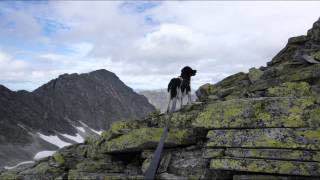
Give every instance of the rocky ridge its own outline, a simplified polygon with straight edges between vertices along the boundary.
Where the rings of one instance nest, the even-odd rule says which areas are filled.
[[[74,139],[81,141],[86,136],[108,128],[112,122],[121,119],[127,119],[140,118],[155,110],[145,97],[136,93],[122,82],[114,73],[101,69],[89,73],[79,74],[64,74],[53,80],[43,85],[32,92],[22,91],[12,91],[0,85],[0,167],[5,166],[13,166],[22,161],[31,161],[36,154],[40,151],[53,151],[59,148],[51,141],[57,140],[72,144],[75,143]],[[51,138],[50,144],[41,137]]]
[[[284,180],[293,179],[318,179],[320,174],[320,66],[318,56],[320,52],[320,18],[309,31],[307,36],[301,36],[289,39],[287,46],[265,67],[251,69],[248,73],[239,73],[228,77],[216,84],[208,84],[201,86],[197,92],[198,97],[201,102],[185,107],[178,112],[174,113],[167,119],[170,123],[170,129],[156,178],[163,179],[278,179]],[[154,113],[141,120],[129,121],[118,121],[113,123],[110,129],[104,132],[101,137],[89,137],[84,143],[66,147],[52,156],[42,160],[31,166],[3,172],[0,178],[15,179],[142,179],[149,165],[166,120],[165,114]]]

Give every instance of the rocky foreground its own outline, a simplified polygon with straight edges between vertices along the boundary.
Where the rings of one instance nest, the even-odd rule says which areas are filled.
[[[231,76],[214,85],[208,84],[202,86],[197,92],[198,97],[201,102],[185,108],[169,117],[170,130],[165,143],[165,148],[157,174],[158,179],[264,179],[320,179],[320,49],[320,21],[317,21],[307,35],[291,38],[285,48],[265,67],[250,70],[249,73],[239,73]],[[0,179],[142,179],[148,167],[162,132],[166,119],[163,114],[154,113],[144,119],[128,121],[120,121],[113,123],[109,130],[104,132],[101,137],[92,137],[87,139],[85,143],[66,147],[52,156],[41,160],[32,165],[4,172],[0,175]]]

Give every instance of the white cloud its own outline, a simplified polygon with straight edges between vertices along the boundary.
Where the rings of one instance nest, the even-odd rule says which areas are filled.
[[[182,67],[188,65],[197,69],[198,73],[193,82],[193,87],[196,88],[200,85],[207,82],[214,83],[229,75],[241,71],[245,71],[254,66],[258,67],[266,64],[278,52],[283,48],[289,37],[305,34],[312,25],[319,17],[319,2],[231,2],[219,2],[169,1],[158,3],[155,7],[135,13],[134,7],[140,3],[130,4],[129,8],[134,9],[129,11],[122,8],[123,2],[113,2],[97,1],[93,2],[79,1],[51,1],[46,4],[29,8],[15,17],[13,12],[11,19],[25,19],[26,25],[19,20],[20,28],[15,30],[17,34],[28,35],[36,39],[48,39],[44,41],[51,47],[63,47],[69,51],[68,53],[51,50],[32,52],[28,61],[17,58],[13,58],[5,62],[11,67],[19,68],[10,70],[16,74],[27,72],[31,74],[23,77],[7,75],[7,79],[26,81],[28,79],[39,84],[49,80],[61,73],[86,72],[97,69],[105,68],[117,74],[125,83],[134,88],[165,88],[170,78],[179,74]],[[45,37],[33,19],[34,16],[43,17],[59,22],[68,27],[66,31],[58,31],[49,37]],[[16,51],[10,49],[9,54],[16,55]],[[4,34],[4,30],[0,31],[0,37]],[[0,72],[0,76],[3,80],[3,72]],[[29,49],[17,49],[20,51]]]

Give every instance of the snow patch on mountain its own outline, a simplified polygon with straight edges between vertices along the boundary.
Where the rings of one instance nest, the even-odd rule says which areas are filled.
[[[33,159],[35,160],[39,160],[46,157],[51,156],[57,151],[41,151],[39,152],[35,155]]]
[[[9,169],[13,169],[17,167],[25,164],[30,164],[35,162],[33,161],[23,161],[25,162],[21,162],[14,166],[5,166],[4,169],[11,170]]]
[[[67,134],[60,134],[63,136],[78,143],[83,143],[84,142],[84,138],[78,133],[77,132],[76,136],[74,136]]]
[[[63,148],[63,147],[71,145],[71,143],[68,143],[60,139],[57,135],[53,135],[47,136],[40,133],[38,133],[39,137],[44,140],[50,143],[59,147],[59,148]]]

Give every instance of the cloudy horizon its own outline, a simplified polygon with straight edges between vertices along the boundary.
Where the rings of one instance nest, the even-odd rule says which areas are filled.
[[[64,73],[85,73],[99,69],[105,69],[114,73],[126,84],[134,89],[158,89],[165,88],[172,77],[178,76],[182,67],[188,65],[198,70],[198,75],[192,80],[192,86],[194,90],[204,83],[214,83],[228,76],[238,72],[246,72],[252,67],[265,66],[285,45],[290,37],[301,35],[305,35],[319,17],[320,2],[288,2],[256,2],[244,1],[221,2],[215,1],[210,2],[174,1],[161,2],[155,1],[144,2],[118,1],[48,1],[32,2],[8,1],[0,3],[0,83],[13,90],[25,89],[31,91]]]

